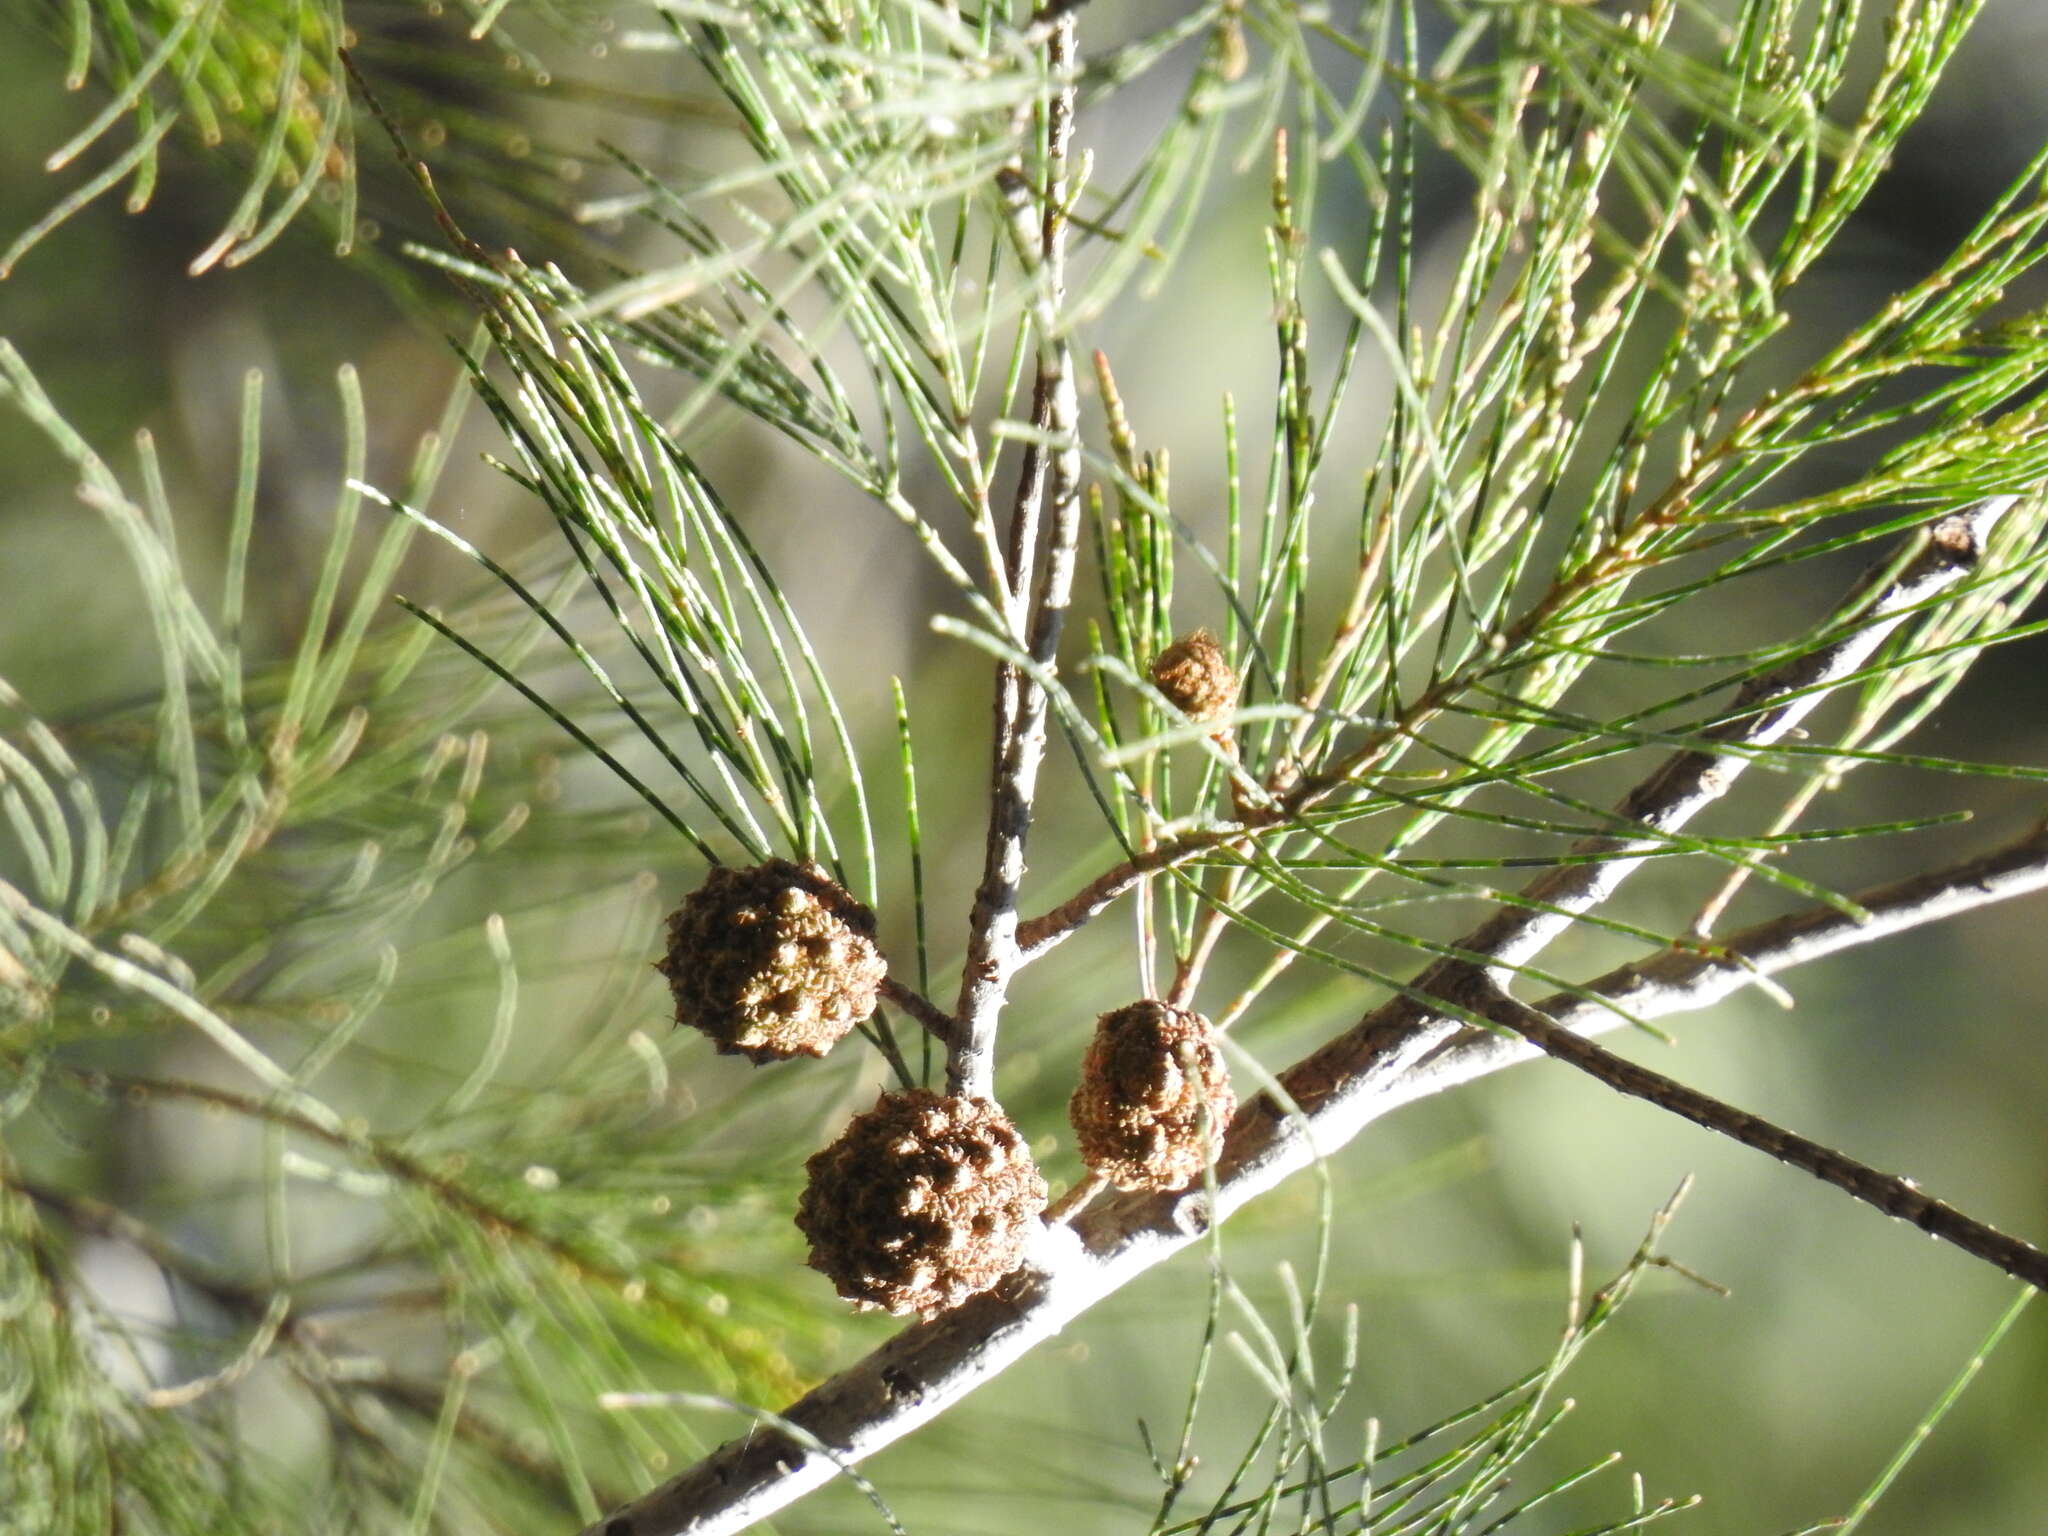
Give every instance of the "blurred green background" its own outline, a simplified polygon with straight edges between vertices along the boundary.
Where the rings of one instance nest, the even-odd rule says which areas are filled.
[[[1545,1465],[1627,1455],[1570,1513],[1614,1512],[1631,1470],[1658,1496],[1707,1495],[1676,1529],[1735,1536],[1792,1529],[1848,1507],[2013,1295],[2005,1278],[1790,1171],[1542,1063],[1399,1113],[1336,1159],[1333,1298],[1362,1308],[1360,1379],[1338,1431],[1358,1438],[1368,1413],[1399,1434],[1464,1404],[1545,1358],[1564,1312],[1570,1233],[1583,1229],[1590,1277],[1616,1269],[1683,1175],[1699,1179],[1666,1247],[1733,1293],[1724,1300],[1660,1273],[1574,1374],[1576,1410]],[[235,185],[185,145],[143,214],[103,199],[55,233],[0,288],[0,325],[88,439],[123,466],[132,434],[147,429],[166,459],[188,570],[210,571],[225,533],[241,376],[260,367],[269,382],[251,617],[274,649],[302,607],[326,534],[340,455],[332,373],[346,359],[361,369],[371,407],[371,481],[392,482],[456,379],[441,327],[462,323],[429,279],[407,300],[309,224],[245,268],[184,275],[233,204]],[[1683,1047],[1656,1064],[2037,1240],[2048,1234],[2047,918],[2039,901],[2000,908],[1795,975],[1796,1014],[1755,995],[1672,1025]],[[1131,1287],[958,1411],[867,1468],[913,1532],[1123,1531],[1141,1527],[1156,1497],[1135,1422],[1172,1436],[1200,1326],[1206,1272],[1187,1255]],[[864,509],[842,516],[815,468],[732,423],[711,423],[703,449],[714,481],[751,522],[825,655],[837,658],[865,743],[887,753],[889,673],[905,678],[923,756],[932,882],[941,966],[978,861],[985,667],[922,626],[934,589],[904,537]],[[2006,0],[1990,9],[1890,177],[1800,296],[1796,325],[1823,338],[1926,269],[2048,135],[2040,68],[2048,7]],[[15,419],[0,416],[0,672],[52,719],[131,698],[152,684],[150,637],[103,526],[74,500],[64,466]],[[1171,445],[1186,516],[1209,522],[1219,395],[1265,400],[1271,374],[1253,173],[1223,184],[1212,229],[1156,298],[1126,300],[1103,330],[1141,439]],[[2025,1536],[2048,1529],[2048,1311],[2034,1309],[1864,1530]],[[643,886],[632,929],[606,934],[621,904],[573,902],[651,875],[666,902],[695,876],[685,849],[626,842],[534,871],[515,842],[436,900],[435,929],[454,933],[527,882],[519,943],[651,959],[655,942]],[[1094,1014],[1131,981],[1113,922],[1028,977],[1006,1022],[1003,1099],[1045,1146],[1061,1138],[1069,1071]],[[10,239],[62,194],[40,163],[102,99],[62,89],[62,57],[37,6],[0,6],[0,240]],[[1832,823],[1974,806],[1972,827],[1864,846],[1828,872],[1850,887],[1997,842],[2041,811],[2038,793],[1871,770],[1826,809]],[[1922,744],[1934,752],[2048,762],[2048,655],[2037,642],[1992,651]],[[594,126],[673,167],[717,157],[692,110],[626,112],[534,91],[514,102],[538,143],[583,143]],[[140,1134],[104,1162],[113,1197],[163,1175],[159,1157],[184,1155],[185,1196],[223,1250],[251,1239],[230,1149]],[[539,536],[544,520],[477,460],[492,434],[474,422],[436,506],[466,536],[508,557]],[[1276,1263],[1309,1264],[1316,1192],[1304,1178],[1232,1224],[1225,1243],[1239,1283],[1277,1306]],[[1275,1068],[1373,1003],[1352,981],[1303,973],[1248,1021],[1245,1043]],[[1062,892],[1096,847],[1093,809],[1046,818],[1033,862],[1046,894]],[[1198,1447],[1226,1461],[1247,1435],[1258,1395],[1224,1358]],[[825,1125],[873,1090],[875,1063],[840,1059],[800,1092]],[[1790,628],[1810,592],[1753,593],[1713,623],[1751,633]],[[780,1521],[791,1532],[867,1528],[858,1495],[835,1488]],[[417,555],[399,588],[428,602],[458,599],[475,581],[453,562]],[[1447,188],[1421,245],[1425,263],[1455,258],[1461,209]],[[747,1069],[683,1051],[708,1100],[736,1091]],[[444,1019],[449,1040],[484,1027],[486,987]],[[847,1318],[835,1347],[849,1360],[887,1325]],[[570,1009],[587,972],[565,964],[542,996]],[[1642,921],[1682,922],[1684,893],[1650,893]],[[658,1035],[665,1002],[650,983],[627,1004]],[[657,97],[678,78],[641,59],[632,85]],[[560,79],[597,73],[598,61],[562,50]],[[804,1151],[766,1134],[759,1155],[798,1164]],[[545,1031],[549,1005],[528,1003],[520,1030]],[[1552,963],[1579,965],[1593,952],[1564,945]],[[1073,1171],[1063,1146],[1049,1157],[1056,1182]]]

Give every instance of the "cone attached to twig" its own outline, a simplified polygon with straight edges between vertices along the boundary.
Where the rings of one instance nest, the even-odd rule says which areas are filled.
[[[1192,721],[1205,724],[1225,716],[1236,702],[1240,682],[1217,639],[1207,629],[1198,629],[1168,645],[1150,664],[1151,681],[1173,706]]]
[[[874,916],[816,865],[774,859],[751,869],[719,867],[668,917],[666,955],[657,965],[670,982],[678,1022],[707,1034],[721,1053],[746,1055],[757,1064],[800,1056],[821,1056],[873,1012],[887,966],[873,942]]]
[[[828,1276],[841,1296],[861,1307],[932,1317],[991,1286],[1019,1265],[1046,1201],[1047,1188],[1020,1133],[1001,1108],[983,1099],[913,1089],[880,1097],[873,1109],[855,1117],[836,1141],[808,1159],[808,1180],[795,1220],[810,1241],[810,1265]]]
[[[1183,1189],[1197,1179],[1237,1108],[1215,1026],[1201,1014],[1144,999],[1101,1016],[1084,1061],[1081,1080],[1070,1101],[1069,1114],[1083,1161],[1097,1174],[1124,1190],[1167,1191]]]

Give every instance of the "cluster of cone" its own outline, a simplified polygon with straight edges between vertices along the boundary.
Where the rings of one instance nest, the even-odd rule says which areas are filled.
[[[1047,1187],[1018,1128],[998,1105],[982,1098],[912,1089],[883,1095],[806,1165],[808,1180],[795,1220],[810,1243],[810,1261],[855,1305],[931,1317],[990,1287],[1021,1264],[1047,1202]],[[815,864],[772,859],[749,869],[718,867],[669,917],[661,970],[670,983],[678,1022],[704,1033],[721,1053],[742,1055],[756,1063],[820,1056],[872,1015],[887,974],[872,913]],[[1236,1106],[1213,1027],[1200,1013],[1143,1000],[1101,1016],[1069,1112],[1083,1160],[1106,1181],[1125,1190],[1176,1191],[1199,1178]],[[1237,683],[1213,638],[1199,631],[1165,650],[1153,666],[1153,682],[1188,717],[1208,722],[1231,707]]]

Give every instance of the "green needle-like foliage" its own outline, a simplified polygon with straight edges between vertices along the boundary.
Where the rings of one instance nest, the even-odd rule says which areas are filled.
[[[962,6],[939,0],[473,6],[450,28],[437,5],[83,1],[44,13],[101,105],[51,162],[84,178],[0,256],[4,273],[90,198],[124,184],[140,209],[175,144],[211,149],[239,199],[194,272],[250,260],[306,215],[352,246],[363,202],[416,237],[380,258],[467,311],[455,401],[405,477],[372,475],[361,387],[342,373],[343,456],[326,552],[284,652],[254,656],[243,625],[262,462],[258,384],[249,383],[223,577],[188,572],[152,440],[117,474],[1,343],[0,402],[34,426],[121,546],[162,673],[147,702],[44,720],[27,685],[0,695],[0,1530],[563,1530],[590,1524],[711,1450],[705,1405],[739,1406],[756,1428],[707,1478],[739,1499],[747,1444],[850,1469],[907,1403],[966,1391],[903,1364],[1008,1306],[984,1344],[1131,1249],[1206,1241],[1210,1286],[1176,1446],[1145,1439],[1156,1482],[1097,1493],[1150,1531],[1541,1532],[1577,1516],[1598,1471],[1558,1451],[1564,1370],[1655,1270],[1664,1223],[1609,1286],[1581,1297],[1546,1365],[1426,1431],[1389,1441],[1335,1263],[1342,1168],[1321,1159],[1315,1264],[1264,1306],[1215,1213],[1387,1062],[1438,1069],[1542,995],[1653,1030],[1656,1009],[1599,974],[1612,966],[1797,964],[1728,938],[1730,910],[1880,926],[1912,892],[1866,889],[1865,846],[1905,875],[1997,790],[2037,795],[2048,765],[1946,752],[1924,732],[1989,648],[2038,641],[2048,564],[2048,324],[2033,303],[2048,247],[2048,150],[1917,278],[1832,330],[1809,319],[1835,253],[1981,10],[1969,0],[1646,0],[1636,8],[1530,0]],[[1243,1114],[1194,1190],[1067,1210],[1027,1278],[915,1333],[864,1423],[820,1420],[861,1368],[788,1224],[803,1160],[882,1084],[1003,1094],[1041,1159],[1059,1159],[1067,1058],[1110,985],[1200,1008],[1231,1034]],[[691,1034],[669,1035],[651,969],[661,912],[711,866],[813,860],[874,911],[891,968],[882,1006],[833,1065],[707,1066]],[[505,548],[440,486],[466,402],[503,496],[551,525],[542,551]],[[1153,662],[1199,624],[1214,632],[1238,692],[1218,714],[1176,708]],[[852,594],[853,626],[803,610],[793,561],[879,546],[891,586]],[[726,437],[822,473],[829,494],[779,516],[718,470]],[[1175,323],[1215,330],[1227,394],[1176,400],[1147,365],[1183,292]],[[994,709],[873,664],[898,628],[996,673]],[[223,1153],[139,1177],[110,1150],[125,1115]],[[590,135],[564,101],[696,125],[682,153]],[[1313,1011],[1312,968],[1364,1025],[1290,1068],[1276,1050]],[[1691,1506],[1635,1485],[1587,1533],[1658,1526]],[[140,1255],[169,1305],[117,1306],[100,1250]],[[453,554],[469,599],[417,597],[424,552]],[[1256,292],[1203,287],[1228,259],[1261,271]],[[1715,1128],[1767,1147],[1776,1129],[1730,1108]],[[287,1402],[303,1429],[252,1434],[262,1402]],[[1851,779],[1919,786],[1873,811]],[[861,1518],[899,1519],[875,1470]]]
[[[300,226],[319,228],[339,255],[354,256],[409,298],[427,296],[416,270],[381,253],[409,238],[427,237],[431,227],[350,86],[343,50],[378,91],[378,105],[434,151],[441,178],[474,214],[529,239],[542,235],[563,259],[595,260],[588,231],[575,215],[576,185],[598,157],[593,149],[553,144],[534,119],[551,102],[588,102],[611,112],[690,118],[691,102],[660,102],[553,70],[564,57],[603,51],[620,7],[602,3],[506,6],[505,2],[446,8],[439,0],[380,0],[344,6],[336,0],[76,0],[33,0],[26,19],[58,40],[67,58],[65,83],[75,91],[95,82],[107,95],[95,113],[44,161],[57,189],[44,216],[3,236],[0,274],[8,273],[89,202],[118,191],[131,214],[150,208],[160,186],[168,144],[197,146],[235,178],[235,198],[217,235],[188,258],[193,275],[239,267]]]
[[[290,1467],[244,1462],[230,1389],[260,1365],[281,1370],[334,1437],[324,1528],[393,1529],[436,1498],[425,1468],[451,1479],[451,1508],[582,1511],[627,1484],[552,1401],[557,1372],[615,1374],[650,1356],[688,1360],[724,1392],[786,1394],[796,1375],[770,1334],[813,1331],[746,1258],[712,1259],[676,1234],[678,1214],[700,1208],[743,1228],[758,1200],[712,1134],[724,1115],[707,1108],[680,1139],[661,1049],[592,1051],[592,1030],[618,1043],[617,1014],[601,1007],[551,1039],[552,1089],[527,1091],[514,1057],[522,972],[507,933],[559,922],[549,900],[442,932],[419,926],[463,869],[513,843],[587,849],[624,839],[605,819],[536,813],[536,717],[490,707],[490,678],[431,645],[432,630],[374,624],[414,526],[389,522],[358,580],[347,575],[359,493],[346,488],[304,636],[288,665],[251,667],[240,650],[243,571],[257,491],[260,381],[251,376],[226,595],[210,615],[184,583],[147,456],[140,502],[69,429],[16,355],[1,351],[7,396],[74,465],[86,503],[120,533],[158,636],[166,680],[156,704],[48,725],[10,688],[1,801],[21,875],[0,888],[0,1036],[10,1151],[0,1169],[8,1242],[8,1380],[30,1384],[9,1420],[8,1529],[82,1530],[125,1519],[158,1530],[260,1529],[287,1519],[304,1494]],[[90,1193],[96,1148],[138,1112],[188,1127],[224,1113],[262,1131],[263,1241],[226,1269],[218,1256]],[[170,1333],[105,1306],[71,1248],[85,1237],[135,1245],[202,1314]],[[460,621],[516,657],[532,646],[531,620],[501,604],[463,609]],[[429,500],[456,416],[423,447],[407,496]],[[176,1067],[182,1042],[205,1043],[246,1088]],[[439,1047],[393,1055],[392,1024],[409,1018],[446,1036]],[[565,967],[587,986],[591,959],[540,948],[542,981]],[[345,1238],[316,1262],[293,1258],[311,1223]],[[361,400],[344,374],[352,472],[361,471]],[[409,1342],[372,1370],[357,1329]],[[175,1361],[189,1379],[138,1394],[137,1385]],[[550,1425],[546,1448],[528,1448],[516,1421]],[[491,957],[478,979],[457,950]]]

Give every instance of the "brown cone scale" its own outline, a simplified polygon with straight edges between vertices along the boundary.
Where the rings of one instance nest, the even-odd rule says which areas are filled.
[[[810,1241],[810,1265],[827,1275],[841,1296],[859,1306],[932,1317],[987,1289],[1019,1265],[1046,1203],[1047,1188],[1020,1133],[1000,1108],[986,1100],[914,1089],[880,1096],[872,1109],[854,1118],[836,1141],[807,1160],[808,1182],[794,1220]]]
[[[1235,704],[1240,683],[1220,644],[1210,632],[1200,628],[1168,645],[1150,664],[1151,681],[1176,709],[1193,721],[1204,723],[1224,717]]]
[[[1124,1190],[1167,1191],[1183,1189],[1200,1177],[1209,1155],[1208,1137],[1220,1139],[1237,1107],[1215,1028],[1204,1015],[1146,999],[1102,1015],[1084,1060],[1081,1080],[1070,1101],[1069,1114],[1083,1161],[1095,1172]]]
[[[873,1012],[887,965],[873,943],[874,916],[816,865],[773,859],[753,868],[716,867],[668,918],[666,956],[657,964],[670,983],[678,1021],[707,1035],[721,1053],[745,1055],[757,1064],[801,1056],[821,1056]]]

